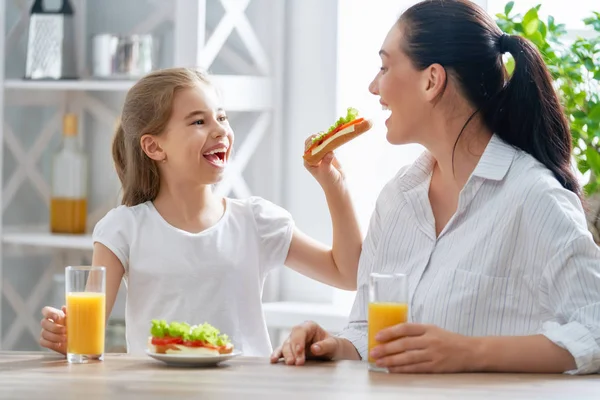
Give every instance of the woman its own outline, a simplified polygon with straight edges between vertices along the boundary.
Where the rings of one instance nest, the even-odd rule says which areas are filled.
[[[393,144],[419,143],[428,149],[413,165],[403,169],[381,190],[363,247],[359,266],[358,291],[348,327],[335,338],[311,321],[295,328],[282,347],[273,353],[272,362],[283,356],[287,364],[303,365],[305,358],[348,359],[367,359],[367,329],[368,277],[371,272],[407,273],[409,279],[410,303],[409,322],[381,331],[377,339],[381,344],[370,353],[378,365],[396,373],[477,371],[594,373],[600,370],[600,252],[587,229],[580,197],[580,188],[570,166],[571,139],[568,124],[552,86],[551,78],[538,52],[525,38],[505,35],[482,9],[469,1],[428,0],[409,8],[389,31],[381,50],[382,68],[368,88],[392,114],[386,122],[388,141]],[[321,183],[342,175],[327,162],[311,171]],[[515,72],[508,78],[501,57],[508,51],[515,59]]]

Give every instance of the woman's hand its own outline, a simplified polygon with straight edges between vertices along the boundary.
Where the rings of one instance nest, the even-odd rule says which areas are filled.
[[[62,354],[66,354],[67,344],[67,324],[66,307],[62,306],[62,310],[50,307],[44,307],[42,310],[43,319],[41,321],[41,326],[42,328],[39,341],[41,346]]]
[[[404,323],[382,330],[377,334],[376,339],[381,344],[372,349],[370,356],[376,360],[376,364],[381,367],[387,367],[390,372],[401,373],[441,373],[464,372],[476,370],[476,366],[473,363],[476,343],[474,338],[453,333],[432,325],[428,325],[408,323]]]
[[[315,359],[330,360],[334,358],[338,355],[340,348],[340,339],[332,336],[314,322],[306,322],[301,325],[294,327],[289,336],[279,348],[274,351],[271,357],[271,363],[277,363],[282,357],[287,365],[303,365],[306,359]]]
[[[304,163],[305,167],[314,177],[324,190],[331,187],[336,187],[343,186],[344,182],[344,175],[340,164],[333,152],[331,152],[326,154],[324,158],[316,165],[310,165],[305,161]],[[312,145],[312,139],[318,135],[313,135],[305,141],[305,151]]]

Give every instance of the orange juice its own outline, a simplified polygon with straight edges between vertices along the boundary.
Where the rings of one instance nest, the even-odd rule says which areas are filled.
[[[86,355],[101,355],[104,353],[105,331],[105,294],[92,292],[72,292],[66,294],[67,312],[67,353]]]
[[[371,302],[368,307],[369,311],[368,322],[368,349],[369,353],[374,347],[380,343],[375,340],[376,334],[383,329],[395,325],[406,322],[408,314],[408,304],[404,303],[399,303]],[[369,362],[375,362],[372,359],[369,354]]]

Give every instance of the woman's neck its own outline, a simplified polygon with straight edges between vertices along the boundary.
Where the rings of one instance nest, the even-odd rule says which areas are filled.
[[[436,160],[436,168],[442,181],[453,184],[459,192],[462,189],[475,169],[492,136],[492,132],[486,127],[478,115],[474,116],[458,138],[459,133],[472,112],[452,118],[441,118],[437,121],[434,120],[434,126],[431,131],[436,133],[436,137],[424,144]]]
[[[153,202],[156,209],[167,222],[176,227],[191,232],[199,232],[215,224],[222,216],[224,212],[224,199],[214,194],[210,185],[191,185],[187,183],[170,184],[163,180],[158,194],[156,198]]]

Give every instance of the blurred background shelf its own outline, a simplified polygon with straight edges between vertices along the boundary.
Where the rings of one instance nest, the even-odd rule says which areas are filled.
[[[268,110],[273,107],[273,87],[271,78],[258,76],[213,75],[212,79],[222,93],[225,109],[229,111],[253,111]],[[4,89],[13,91],[17,90],[40,91],[64,91],[117,92],[126,92],[135,84],[136,80],[105,80],[93,79],[71,80],[41,80],[7,79],[4,83]]]
[[[136,81],[130,80],[58,80],[54,81],[50,80],[36,80],[14,79],[7,79],[4,83],[5,89],[16,90],[44,90],[79,91],[128,91]]]
[[[12,230],[9,228],[5,228],[1,241],[5,244],[24,246],[31,246],[58,249],[67,250],[87,250],[91,251],[93,249],[92,236],[88,234],[84,235],[74,235],[54,234],[50,232],[32,231],[26,231]]]

